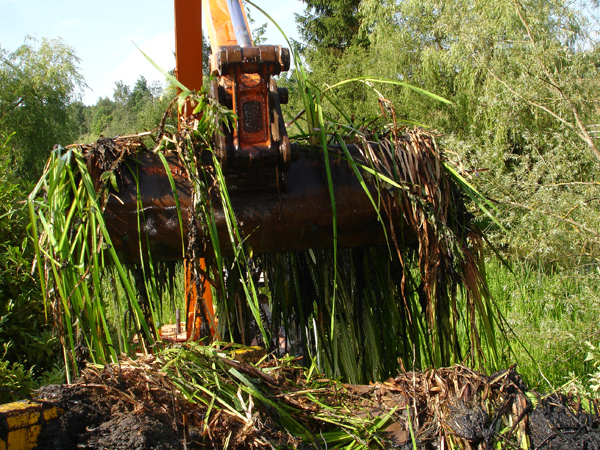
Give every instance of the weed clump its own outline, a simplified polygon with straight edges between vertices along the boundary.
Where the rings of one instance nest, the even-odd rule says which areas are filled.
[[[255,365],[233,357],[235,348],[226,344],[201,345],[188,344],[133,361],[125,359],[118,365],[86,368],[73,386],[49,386],[41,390],[42,398],[56,401],[66,413],[46,428],[40,442],[64,443],[61,448],[159,448],[163,449],[196,448],[344,448],[356,446],[360,448],[494,448],[500,444],[511,448],[595,448],[600,438],[600,424],[595,401],[583,410],[578,399],[555,395],[543,397],[529,391],[513,368],[487,376],[462,366],[402,373],[385,381],[366,385],[347,384],[325,378],[315,366],[303,367],[296,358],[265,358]]]

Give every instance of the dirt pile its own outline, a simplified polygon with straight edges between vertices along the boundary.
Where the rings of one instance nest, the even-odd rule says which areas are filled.
[[[443,448],[482,449],[500,448],[571,449],[600,449],[600,421],[597,402],[583,402],[557,395],[544,397],[528,392],[514,368],[487,377],[462,366],[419,372],[407,372],[385,382],[366,385],[348,385],[318,377],[313,368],[303,368],[292,358],[264,362],[258,366],[231,358],[222,351],[208,352],[195,348],[181,349],[178,357],[159,355],[98,369],[87,368],[75,385],[67,386],[49,386],[41,390],[40,398],[56,400],[65,413],[46,427],[40,440],[40,449],[140,449],[251,448],[325,448],[344,447],[353,443],[365,448],[438,449]],[[201,372],[206,377],[202,383],[197,378]]]
[[[167,450],[183,448],[180,424],[173,420],[173,415],[166,409],[169,399],[165,397],[165,392],[157,391],[148,385],[138,384],[131,378],[103,377],[94,381],[82,377],[75,385],[47,386],[41,389],[39,397],[55,400],[64,412],[59,418],[46,425],[38,441],[40,449],[148,449]]]

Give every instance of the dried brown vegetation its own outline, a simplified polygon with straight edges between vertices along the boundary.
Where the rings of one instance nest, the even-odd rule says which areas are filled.
[[[417,372],[407,372],[383,382],[360,385],[345,384],[324,378],[312,369],[301,368],[293,358],[266,360],[257,366],[231,357],[230,349],[185,347],[133,361],[129,360],[101,369],[87,368],[73,386],[47,386],[40,391],[43,398],[56,401],[65,411],[61,418],[47,427],[41,442],[52,442],[52,448],[129,448],[133,449],[216,448],[339,448],[353,445],[363,448],[461,448],[465,449],[512,448],[597,448],[600,439],[597,403],[590,403],[593,414],[586,412],[576,400],[553,395],[543,398],[529,393],[513,367],[487,377],[462,366]]]

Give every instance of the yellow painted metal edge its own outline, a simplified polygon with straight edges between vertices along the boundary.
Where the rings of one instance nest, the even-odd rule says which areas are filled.
[[[233,359],[240,361],[250,362],[256,364],[267,354],[264,348],[257,346],[250,346],[234,350],[231,355]]]
[[[30,401],[26,400],[0,405],[0,450],[30,450],[35,448],[44,423],[58,417],[61,411],[53,402],[45,402]]]

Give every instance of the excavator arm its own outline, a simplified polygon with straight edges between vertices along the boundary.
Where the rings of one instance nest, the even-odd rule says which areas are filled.
[[[290,59],[289,49],[271,45],[253,46],[247,19],[241,0],[175,0],[176,58],[176,75],[179,81],[189,89],[199,91],[203,85],[202,62],[202,11],[204,10],[212,49],[211,62],[211,95],[233,111],[237,119],[232,130],[221,128],[221,132],[216,138],[216,151],[231,190],[241,189],[250,190],[280,187],[284,182],[284,173],[289,167],[291,159],[290,143],[285,129],[280,106],[283,100],[287,101],[287,90],[277,90],[276,82],[271,77],[289,69]],[[194,279],[199,268],[201,272],[207,270],[203,258],[196,261],[186,259],[184,263],[187,318],[187,338],[200,339],[203,319],[209,321],[213,337],[215,333],[214,310],[210,285],[205,279],[202,284]],[[192,112],[192,105],[187,104],[180,114],[189,116]]]
[[[381,245],[386,242],[384,229],[365,189],[347,164],[330,164],[336,205],[336,221],[333,216],[329,184],[322,151],[290,145],[279,105],[287,101],[287,91],[278,88],[273,77],[289,69],[290,55],[287,49],[274,45],[253,46],[241,0],[202,0],[202,8],[199,0],[175,0],[176,72],[178,80],[190,90],[202,90],[202,13],[206,16],[212,49],[211,64],[211,93],[221,103],[234,111],[238,119],[234,131],[222,129],[214,144],[225,175],[232,205],[242,234],[255,255],[332,247],[334,243],[333,223],[337,223],[336,234],[338,247]],[[120,191],[109,198],[104,212],[111,240],[123,261],[139,261],[141,246],[151,252],[154,260],[182,259],[183,251],[176,201],[164,166],[155,154],[137,155],[138,177],[123,172]],[[204,260],[199,257],[185,260],[186,274],[187,336],[194,339],[216,333],[210,284],[205,280],[194,279],[193,273],[205,272]],[[177,189],[177,197],[183,221],[184,237],[189,235],[192,185],[176,155],[167,155],[168,167]],[[217,207],[215,216],[221,254],[232,254],[224,212]],[[138,234],[138,197],[143,204],[146,234]],[[369,186],[371,199],[381,195],[375,186]],[[403,218],[391,216],[390,221],[402,227]],[[192,105],[187,105],[182,114],[192,114]],[[201,237],[203,230],[199,227],[194,232]],[[358,154],[358,150],[349,145],[349,151]]]

